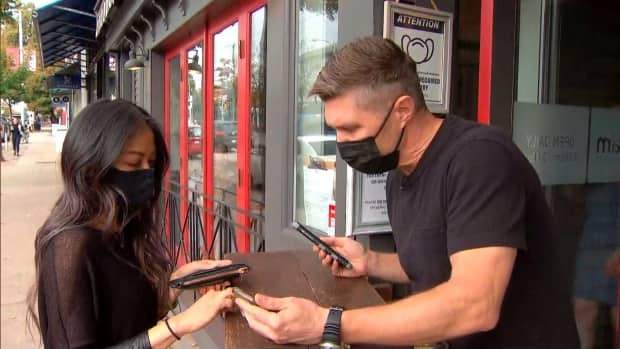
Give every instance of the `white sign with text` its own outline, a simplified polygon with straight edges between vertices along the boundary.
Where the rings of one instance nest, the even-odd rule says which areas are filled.
[[[620,182],[620,109],[614,109],[592,108],[591,116],[589,153],[588,168],[587,174],[589,183],[597,183]]]
[[[384,25],[384,37],[391,39],[405,51],[412,59],[416,63],[417,71],[425,101],[430,110],[435,113],[447,113],[449,108],[450,72],[450,66],[452,38],[452,14],[411,5],[399,4],[391,2],[385,2]]]
[[[386,193],[386,189],[387,173],[371,175],[367,174],[361,176],[362,180],[361,205],[361,211],[360,224],[386,224],[388,221]]]
[[[513,138],[516,144],[529,160],[537,172],[543,185],[580,184],[586,182],[586,170],[588,151],[588,125],[589,111],[587,107],[525,103],[515,103]]]

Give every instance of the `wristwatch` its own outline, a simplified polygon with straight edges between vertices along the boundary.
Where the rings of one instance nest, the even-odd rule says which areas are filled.
[[[329,312],[323,333],[319,348],[328,349],[341,349],[341,319],[342,313],[344,309],[339,306],[330,306]]]

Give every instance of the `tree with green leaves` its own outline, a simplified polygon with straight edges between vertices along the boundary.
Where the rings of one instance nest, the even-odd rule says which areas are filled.
[[[41,60],[40,47],[38,42],[39,38],[35,33],[33,13],[36,7],[31,3],[23,4],[18,0],[0,0],[0,15],[2,30],[0,41],[0,96],[3,106],[8,106],[8,112],[12,114],[14,102],[25,101],[29,109],[38,113],[51,113],[50,96],[47,81],[58,69],[54,68],[43,69]],[[19,47],[18,30],[18,24],[15,18],[15,11],[20,11],[22,18],[22,29],[24,56],[23,66],[16,70],[10,70],[5,50],[8,47]],[[37,62],[34,73],[28,70],[29,59],[34,55]]]
[[[8,106],[10,115],[13,115],[13,108],[14,104],[20,101],[24,101],[27,97],[26,95],[25,84],[27,79],[31,73],[29,70],[22,66],[15,70],[8,69],[7,59],[5,53],[0,51],[0,97]]]
[[[0,0],[0,24],[3,25],[14,21],[11,11],[15,9],[20,5],[19,1],[15,0]]]
[[[24,101],[28,104],[28,108],[38,114],[39,113],[46,114],[51,113],[51,109],[50,96],[47,84],[48,73],[44,71],[37,71],[30,74],[26,79],[24,85],[25,91],[25,97]]]

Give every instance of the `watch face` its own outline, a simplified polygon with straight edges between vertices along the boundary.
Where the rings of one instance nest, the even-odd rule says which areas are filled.
[[[326,349],[341,349],[341,346],[337,344],[329,342],[326,342],[319,344],[319,348]]]

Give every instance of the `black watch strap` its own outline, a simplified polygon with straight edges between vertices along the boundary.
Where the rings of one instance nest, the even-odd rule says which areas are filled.
[[[322,348],[340,348],[341,340],[340,341],[341,333],[341,319],[343,308],[338,306],[332,306],[330,308],[326,323],[324,329],[322,338],[320,346]]]

